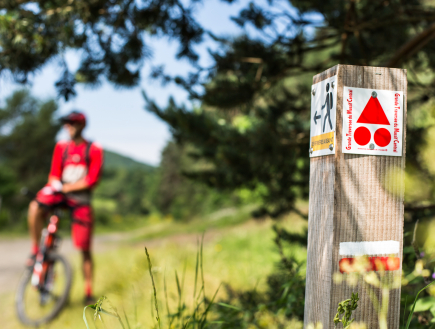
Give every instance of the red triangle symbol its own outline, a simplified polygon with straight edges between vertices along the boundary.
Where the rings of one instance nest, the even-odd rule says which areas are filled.
[[[357,123],[375,124],[386,125],[390,125],[389,121],[386,116],[384,111],[377,97],[370,97],[370,98],[363,111],[357,121]]]

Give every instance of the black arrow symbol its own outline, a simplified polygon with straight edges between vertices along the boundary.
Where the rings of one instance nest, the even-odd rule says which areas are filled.
[[[315,112],[314,121],[317,126],[317,119],[321,119],[321,115],[317,115],[317,111]]]

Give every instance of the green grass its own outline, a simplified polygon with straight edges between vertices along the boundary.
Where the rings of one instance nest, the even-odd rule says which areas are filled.
[[[253,206],[246,206],[239,209],[227,209],[230,210],[234,210],[234,213],[221,216],[206,216],[203,218],[195,218],[187,223],[170,220],[163,220],[156,224],[148,224],[141,229],[142,233],[132,239],[135,242],[165,237],[177,234],[184,234],[201,233],[208,230],[227,228],[238,225],[247,221],[251,218],[250,212],[255,208]]]
[[[175,270],[181,275],[184,268],[186,272],[185,287],[185,300],[188,305],[193,305],[193,284],[195,280],[195,267],[197,248],[197,240],[201,237],[200,231],[208,228],[204,242],[204,275],[206,295],[210,298],[221,283],[229,283],[236,289],[265,288],[265,278],[273,269],[279,258],[272,240],[274,235],[271,229],[273,222],[269,220],[258,222],[252,220],[246,221],[246,214],[234,214],[232,218],[223,218],[185,224],[177,223],[160,223],[148,226],[149,232],[134,238],[134,241],[112,251],[97,254],[95,258],[95,296],[106,295],[112,304],[116,306],[121,315],[124,310],[133,322],[137,313],[137,322],[141,324],[141,328],[149,328],[153,321],[151,298],[153,291],[148,270],[147,259],[143,248],[147,245],[153,264],[153,273],[160,303],[165,301],[163,279],[166,274],[167,290],[170,308],[176,309],[177,289],[175,281]],[[83,279],[80,270],[80,259],[75,256],[72,260],[75,270],[75,276],[69,305],[54,322],[44,328],[85,328],[82,318],[83,309],[82,300]],[[3,329],[22,328],[16,320],[13,304],[13,293],[0,297],[0,322]],[[307,223],[295,215],[291,215],[282,224],[293,231],[301,231]],[[300,259],[306,259],[306,249],[294,246],[291,251]],[[159,309],[166,310],[166,305],[159,305]],[[218,293],[222,295],[226,292],[222,290]],[[93,312],[89,311],[89,319]]]
[[[200,233],[206,230],[216,228],[230,227],[245,222],[251,218],[251,212],[255,209],[256,205],[248,205],[238,208],[228,208],[203,217],[196,217],[188,221],[175,221],[170,217],[166,217],[159,214],[143,215],[130,215],[124,216],[118,215],[114,215],[107,224],[96,223],[94,232],[98,235],[102,234],[126,232],[130,232],[134,233],[132,239],[138,240],[160,238],[171,235],[182,233]],[[20,226],[12,226],[4,230],[0,230],[0,236],[2,239],[28,237],[28,230],[25,224]],[[70,224],[67,211],[61,219],[61,223],[60,232],[63,237],[70,237]]]

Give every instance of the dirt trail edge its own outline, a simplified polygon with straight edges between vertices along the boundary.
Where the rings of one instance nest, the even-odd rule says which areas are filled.
[[[16,238],[14,239],[4,239],[0,240],[0,295],[14,291],[24,270],[24,264],[29,254],[30,248],[30,238]],[[131,243],[130,240],[143,234],[141,229],[137,231],[121,233],[114,233],[95,236],[93,242],[93,251],[96,253],[104,252],[118,248],[121,244],[139,247],[156,247],[167,241],[179,244],[184,244],[187,242],[195,242],[201,235],[201,233],[185,233],[166,236],[166,237],[151,239],[147,241]],[[62,239],[60,253],[69,256],[78,252],[73,246],[70,238]],[[220,234],[221,229],[209,229],[205,236],[205,243],[210,241]]]

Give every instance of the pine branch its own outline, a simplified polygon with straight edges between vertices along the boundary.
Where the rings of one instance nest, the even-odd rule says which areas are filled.
[[[408,58],[415,54],[423,48],[430,41],[435,37],[435,23],[432,23],[428,28],[423,31],[412,38],[401,47],[395,54],[384,66],[391,67],[396,67],[400,65],[404,61]]]

